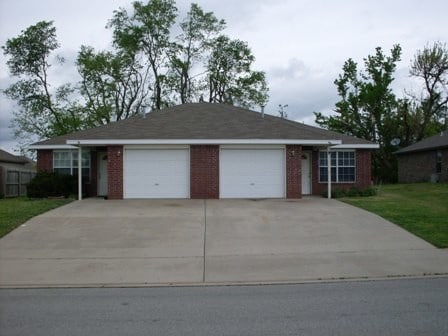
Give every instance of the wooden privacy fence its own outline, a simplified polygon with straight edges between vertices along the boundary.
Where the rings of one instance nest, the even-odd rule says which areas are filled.
[[[27,191],[26,188],[26,184],[31,181],[31,179],[37,174],[33,171],[25,171],[10,169],[3,169],[4,178],[2,180],[2,184],[1,188],[0,193],[3,192],[5,197],[9,197],[26,196]]]

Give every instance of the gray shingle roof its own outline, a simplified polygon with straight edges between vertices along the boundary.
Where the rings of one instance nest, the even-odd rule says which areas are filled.
[[[21,156],[16,156],[10,153],[0,149],[0,162],[17,163],[21,164],[25,164],[30,162],[29,159],[26,158]]]
[[[421,140],[421,141],[399,150],[394,153],[398,154],[402,154],[421,151],[438,149],[448,147],[448,131],[444,131],[431,137]]]
[[[38,142],[32,145],[65,145],[67,140],[118,140],[157,139],[161,140],[176,139],[249,139],[323,140],[342,140],[342,144],[372,144],[372,142],[284,119],[266,114],[262,118],[261,113],[224,104],[196,103],[189,103],[147,113],[145,118],[138,116],[97,127]]]

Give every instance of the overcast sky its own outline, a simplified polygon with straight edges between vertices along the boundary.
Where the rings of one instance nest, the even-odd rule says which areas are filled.
[[[368,55],[374,53],[376,47],[380,46],[388,53],[394,44],[400,44],[403,50],[394,85],[397,95],[402,95],[404,87],[408,89],[418,84],[409,80],[408,70],[415,51],[436,40],[448,42],[448,26],[446,21],[448,10],[448,1],[444,0],[345,0],[341,1],[327,0],[196,0],[205,11],[212,11],[227,22],[225,34],[248,42],[256,58],[256,69],[266,71],[270,92],[270,100],[266,108],[267,113],[278,115],[278,104],[288,104],[287,112],[288,118],[310,124],[314,122],[313,111],[330,113],[338,99],[333,82],[340,72],[345,59],[352,58],[359,63]],[[80,46],[84,44],[100,49],[110,48],[111,35],[105,26],[113,11],[121,7],[130,8],[131,0],[0,0],[0,45],[4,45],[7,39],[18,35],[23,30],[41,20],[53,20],[57,30],[57,37],[62,47],[56,53],[66,58],[66,66],[52,69],[51,80],[54,85],[75,81],[79,78],[73,64]],[[1,94],[0,99],[0,148],[11,151],[17,146],[9,126],[14,105]],[[5,64],[6,60],[2,53],[0,57],[0,90],[12,83]],[[181,17],[187,12],[191,2],[186,0],[176,0]]]

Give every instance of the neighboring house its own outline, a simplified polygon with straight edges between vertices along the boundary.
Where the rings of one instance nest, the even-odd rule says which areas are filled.
[[[364,188],[371,186],[371,150],[379,147],[371,142],[272,116],[224,104],[192,103],[177,106],[78,132],[35,143],[30,148],[37,150],[38,169],[73,174],[78,172],[78,148],[82,149],[82,163],[83,191],[90,196],[106,196],[110,199],[153,198],[299,198],[303,195],[324,193],[328,186],[327,150],[331,149],[331,178],[334,186],[345,188],[355,187]]]
[[[12,197],[17,196],[22,196],[26,195],[26,185],[36,173],[36,164],[31,160],[23,156],[17,156],[0,149],[0,196]]]
[[[396,152],[398,163],[398,181],[401,183],[426,182],[430,181],[435,182],[448,182],[448,131],[444,131],[400,150]]]

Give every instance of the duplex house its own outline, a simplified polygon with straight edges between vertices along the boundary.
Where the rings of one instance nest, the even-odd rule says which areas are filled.
[[[161,198],[299,198],[303,195],[322,194],[332,185],[341,188],[365,188],[371,186],[371,153],[378,145],[368,141],[269,115],[225,104],[191,103],[172,107],[101,126],[53,138],[35,143],[30,147],[37,150],[37,168],[43,170],[78,175],[81,189],[90,196],[106,196],[110,199]]]

